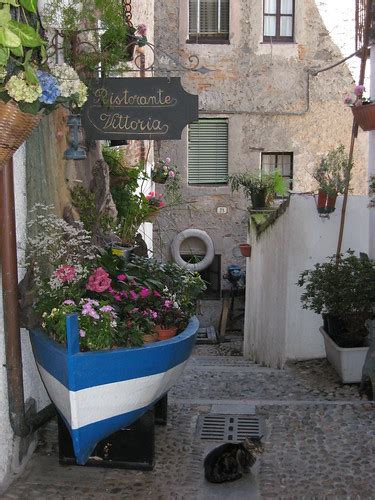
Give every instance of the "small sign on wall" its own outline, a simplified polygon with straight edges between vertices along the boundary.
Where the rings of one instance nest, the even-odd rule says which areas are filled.
[[[89,83],[90,93],[88,100],[82,110],[82,123],[88,137],[92,139],[113,140],[128,139],[161,140],[180,139],[182,132],[186,125],[198,119],[198,96],[190,94],[183,89],[180,78],[113,78],[93,80]]]

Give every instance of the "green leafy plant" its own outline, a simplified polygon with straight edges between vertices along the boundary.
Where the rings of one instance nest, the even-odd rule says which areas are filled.
[[[46,48],[47,42],[44,37],[42,28],[38,17],[37,4],[36,0],[21,0],[19,4],[14,0],[0,0],[0,100],[4,102],[13,101],[25,113],[36,114],[40,112],[48,113],[60,104],[75,108],[82,107],[87,97],[87,89],[74,70],[65,64],[58,65],[54,64],[48,65]]]
[[[110,72],[117,69],[125,62],[131,59],[132,50],[128,50],[135,45],[144,46],[147,42],[145,25],[140,25],[136,28],[130,26],[125,22],[123,1],[119,0],[82,0],[78,3],[74,0],[68,0],[64,2],[60,0],[50,0],[44,9],[42,15],[45,23],[55,28],[62,39],[65,59],[78,69],[88,74],[96,73],[100,66],[101,76],[109,76]]]
[[[346,256],[342,255],[337,262],[336,256],[331,256],[327,262],[315,264],[313,269],[303,271],[300,276],[297,285],[305,288],[301,296],[302,307],[313,311],[319,314],[329,314],[338,318],[344,324],[341,338],[335,339],[342,347],[350,344],[363,345],[363,339],[368,334],[364,324],[366,319],[370,318],[375,304],[375,261],[371,260],[366,255],[359,257],[355,256],[353,251],[348,251]]]
[[[260,172],[259,174],[249,171],[236,173],[228,177],[228,180],[232,191],[237,191],[242,190],[246,198],[252,201],[253,208],[262,208],[271,205],[275,194],[283,197],[287,191],[285,181],[279,171],[276,170],[270,173]]]
[[[322,158],[319,164],[312,174],[314,179],[318,182],[319,189],[329,196],[333,196],[339,194],[343,194],[348,181],[350,180],[350,173],[353,167],[353,163],[349,163],[349,157],[345,150],[345,148],[341,143],[337,148],[330,151]]]

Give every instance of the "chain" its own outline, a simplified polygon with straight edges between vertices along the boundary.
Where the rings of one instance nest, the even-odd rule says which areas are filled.
[[[126,24],[130,27],[133,27],[133,24],[131,20],[132,18],[132,9],[131,0],[124,0],[122,1],[123,5],[124,15],[124,20]]]

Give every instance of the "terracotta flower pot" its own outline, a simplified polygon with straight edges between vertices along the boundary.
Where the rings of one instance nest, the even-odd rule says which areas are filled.
[[[375,130],[375,103],[368,104],[364,104],[357,106],[353,106],[351,107],[355,120],[360,127],[365,131]]]
[[[336,201],[337,197],[337,194],[330,196],[327,197],[326,212],[326,213],[330,213],[334,212],[335,208]]]
[[[322,214],[326,213],[326,207],[328,195],[324,192],[325,191],[319,190],[317,202],[317,207],[318,213]]]
[[[243,243],[245,244],[240,244],[239,246],[242,256],[246,257],[250,257],[251,255],[251,245],[247,244],[249,243]]]
[[[155,332],[158,336],[158,340],[166,340],[175,336],[177,332],[177,327],[172,327],[164,328],[160,325],[156,325],[155,328]]]
[[[156,342],[158,339],[158,334],[155,332],[151,332],[153,333],[145,334],[143,336],[143,343],[146,344]]]

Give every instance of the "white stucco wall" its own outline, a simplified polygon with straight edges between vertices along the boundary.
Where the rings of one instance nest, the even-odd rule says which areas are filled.
[[[304,269],[312,268],[315,263],[324,261],[326,257],[335,254],[336,250],[342,202],[342,197],[338,198],[336,211],[328,219],[320,218],[317,212],[314,198],[306,195],[292,195],[289,207],[285,213],[257,239],[252,228],[248,239],[252,245],[252,255],[247,264],[247,275],[244,352],[246,356],[270,366],[282,367],[287,359],[307,359],[325,356],[322,339],[318,331],[321,324],[321,316],[302,309],[300,303],[301,289],[295,285],[299,275]],[[364,196],[349,196],[346,227],[344,236],[343,251],[350,248],[356,251],[369,252],[369,219],[368,198]]]
[[[19,462],[18,457],[19,439],[15,438],[9,422],[8,411],[8,404],[5,350],[5,342],[3,314],[2,289],[0,285],[0,360],[1,366],[0,381],[0,491],[9,482],[13,473],[18,471],[23,464]],[[14,157],[15,208],[17,229],[17,249],[19,262],[22,262],[25,248],[26,224],[26,187],[25,164],[25,149],[23,145]],[[21,330],[24,380],[25,401],[31,397],[36,401],[38,411],[50,402],[39,376],[32,353],[28,334],[26,330]],[[21,279],[25,270],[19,266],[19,279]],[[29,452],[35,447],[35,443],[31,443]],[[0,280],[1,278],[1,267],[0,269]]]
[[[369,176],[375,176],[375,131],[368,132],[369,136],[369,157],[368,166]],[[369,231],[370,237],[370,247],[369,252],[371,257],[375,260],[375,206],[370,209]],[[371,77],[370,75],[371,80],[370,95],[375,97],[375,44],[371,46]]]

